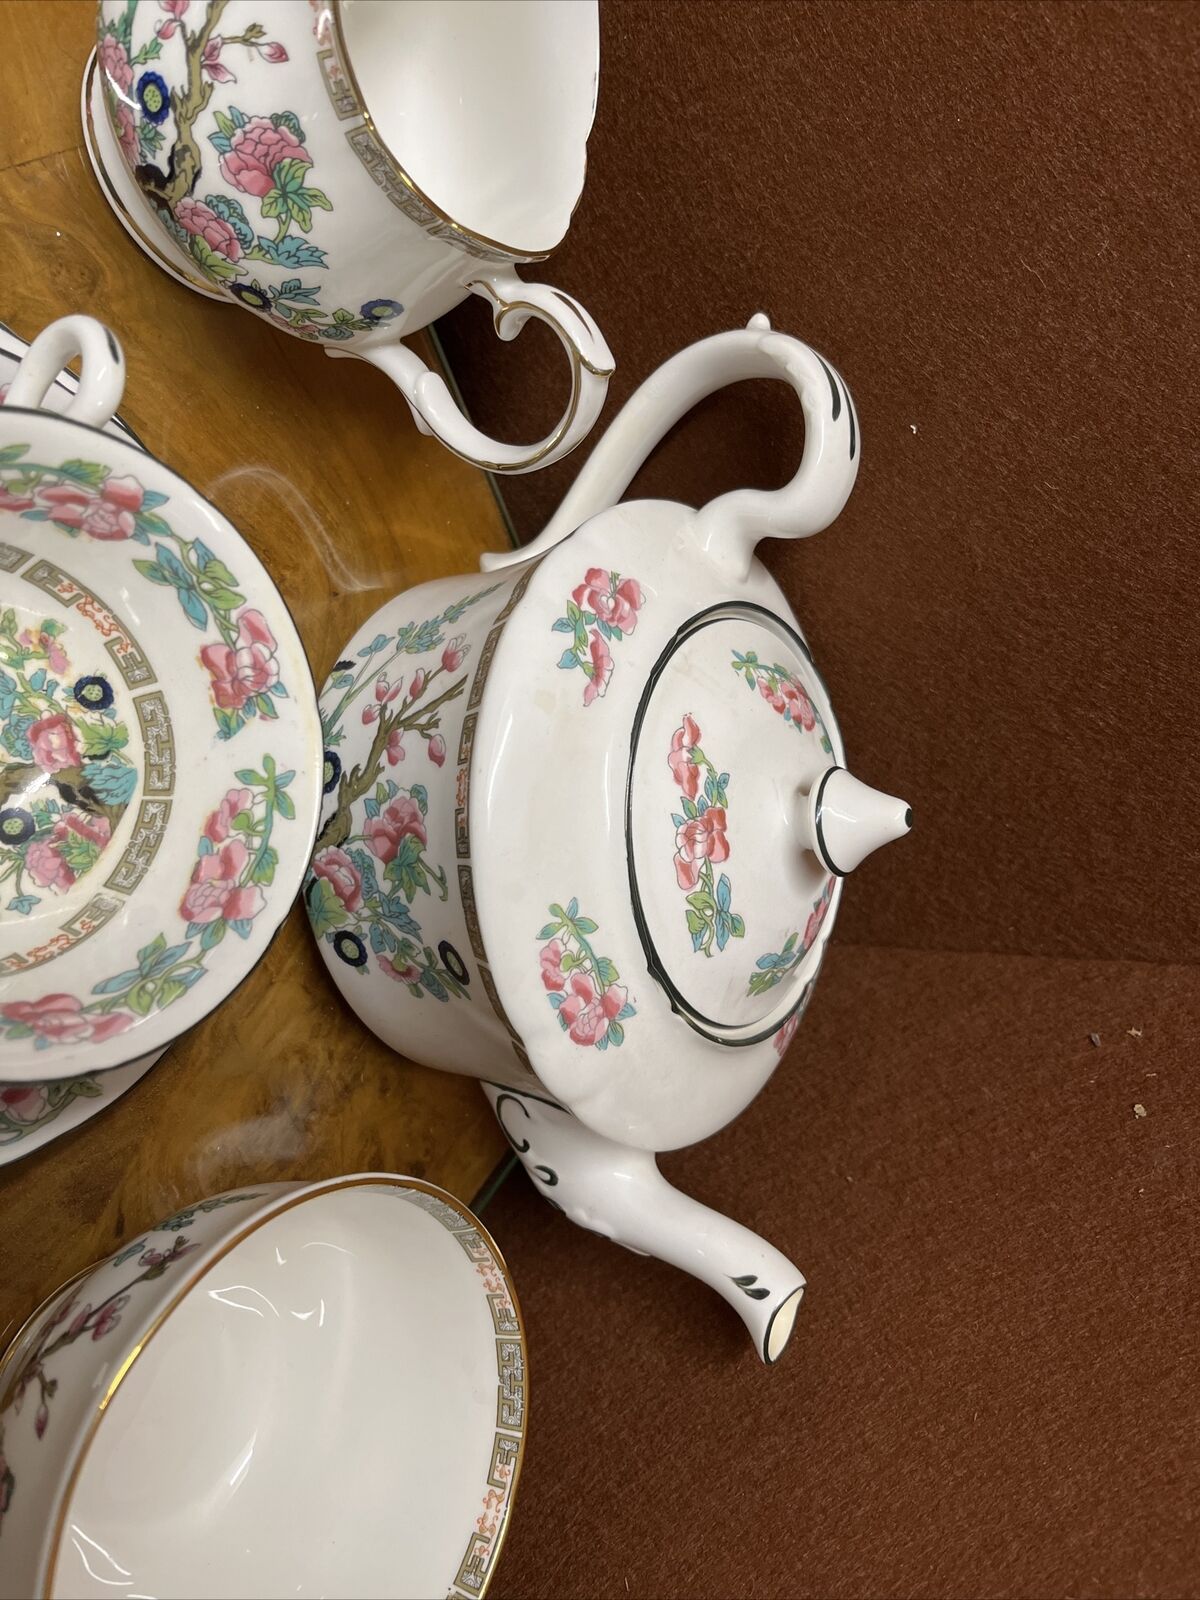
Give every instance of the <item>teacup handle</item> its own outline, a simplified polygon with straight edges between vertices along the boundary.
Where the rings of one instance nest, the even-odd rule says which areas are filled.
[[[460,410],[443,378],[429,369],[416,353],[398,342],[352,352],[384,370],[401,389],[421,430],[432,434],[462,459],[491,472],[517,475],[545,467],[567,455],[588,435],[603,405],[614,362],[604,338],[587,312],[573,298],[548,285],[525,282],[510,268],[481,273],[466,286],[492,304],[495,333],[504,341],[514,339],[531,316],[549,325],[565,349],[570,365],[571,389],[567,407],[555,428],[537,444],[522,446],[497,442],[471,424]],[[344,354],[331,347],[329,355]]]
[[[35,338],[21,360],[6,397],[6,405],[39,408],[62,369],[78,354],[82,359],[77,392],[60,414],[101,429],[111,420],[121,400],[125,384],[126,366],[121,346],[110,329],[92,317],[75,313],[52,322]]]

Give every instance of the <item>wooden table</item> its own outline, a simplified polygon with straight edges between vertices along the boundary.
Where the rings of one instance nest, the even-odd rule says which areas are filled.
[[[189,293],[140,255],[102,200],[80,139],[79,88],[94,31],[95,0],[2,0],[0,34],[5,41],[0,121],[1,319],[27,340],[56,315],[83,309],[111,324],[125,344],[129,376],[121,412],[149,449],[196,486],[230,518],[266,563],[296,619],[318,684],[355,628],[386,600],[408,586],[475,567],[480,550],[506,545],[505,524],[486,478],[417,432],[391,383],[365,364],[335,360],[233,308]],[[0,1347],[39,1300],[66,1278],[183,1203],[255,1181],[388,1169],[426,1177],[470,1200],[486,1182],[507,1148],[476,1084],[405,1064],[363,1028],[329,983],[298,904],[261,964],[233,996],[170,1050],[150,1073],[96,1119],[0,1171]]]

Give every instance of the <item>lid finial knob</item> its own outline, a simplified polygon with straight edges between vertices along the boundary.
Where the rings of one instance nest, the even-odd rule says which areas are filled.
[[[854,870],[876,848],[911,831],[912,811],[905,801],[870,788],[842,768],[831,765],[817,781],[804,799],[799,832],[803,843],[814,852],[832,874],[843,876]]]

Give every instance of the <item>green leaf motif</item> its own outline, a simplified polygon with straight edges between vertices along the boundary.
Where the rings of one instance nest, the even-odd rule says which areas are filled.
[[[345,909],[329,881],[325,878],[313,877],[310,883],[307,899],[308,912],[314,933],[318,938],[345,925],[348,919]]]

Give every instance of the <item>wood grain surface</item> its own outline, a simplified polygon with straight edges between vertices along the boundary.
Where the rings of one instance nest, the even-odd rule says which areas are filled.
[[[93,36],[95,7],[91,0],[9,0],[1,5],[0,213],[3,218],[0,318],[27,340],[54,317],[82,309],[111,324],[125,345],[129,376],[121,413],[150,450],[198,488],[230,518],[269,568],[296,620],[318,684],[346,640],[377,607],[408,586],[476,567],[480,551],[508,543],[487,479],[417,432],[398,393],[378,372],[360,362],[335,361],[232,307],[193,295],[155,268],[129,241],[100,195],[80,139],[79,88]],[[494,1170],[506,1146],[475,1083],[409,1066],[373,1038],[341,1002],[316,952],[298,904],[261,964],[227,1002],[168,1051],[151,1073],[94,1120],[0,1171],[0,1345],[38,1301],[70,1275],[182,1203],[255,1181],[388,1169],[423,1176],[471,1200]]]

